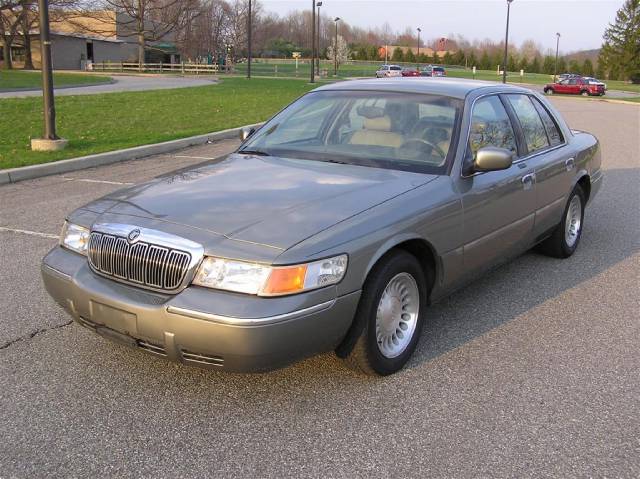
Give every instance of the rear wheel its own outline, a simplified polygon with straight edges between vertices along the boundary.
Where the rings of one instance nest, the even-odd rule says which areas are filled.
[[[569,198],[561,221],[554,231],[551,236],[541,243],[538,248],[540,252],[553,257],[560,258],[566,258],[572,255],[578,247],[581,237],[584,220],[584,207],[586,202],[584,192],[580,186],[576,186],[571,194]]]
[[[346,362],[356,370],[372,375],[387,375],[396,372],[402,368],[411,356],[416,346],[424,323],[427,293],[427,285],[424,272],[414,256],[404,251],[394,251],[383,258],[373,269],[366,281],[354,321],[363,326],[353,348],[345,357]]]
[[[589,96],[589,92],[587,90],[583,90],[581,93],[582,96]]]
[[[554,94],[554,90],[550,88],[546,89],[545,88],[544,92],[549,95],[550,95]]]

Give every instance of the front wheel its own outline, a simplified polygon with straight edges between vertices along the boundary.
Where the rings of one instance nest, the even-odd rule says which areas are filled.
[[[582,231],[584,220],[584,207],[586,202],[584,192],[580,186],[576,186],[569,197],[562,219],[560,223],[549,238],[548,238],[539,245],[539,251],[546,255],[558,258],[567,258],[573,254],[577,248],[581,238]]]
[[[587,90],[583,90],[581,93],[581,95],[585,97],[588,96],[589,96],[589,92]]]
[[[550,88],[549,89],[545,89],[544,92],[549,95],[553,95],[554,94],[554,90]]]
[[[353,324],[362,328],[354,346],[345,358],[346,362],[355,369],[368,375],[388,375],[398,371],[406,364],[415,349],[423,326],[427,300],[427,285],[424,272],[414,256],[404,251],[394,251],[384,257],[373,269],[366,281]]]

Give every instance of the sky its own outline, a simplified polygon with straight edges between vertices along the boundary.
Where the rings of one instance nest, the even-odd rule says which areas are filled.
[[[471,40],[488,38],[501,41],[504,37],[507,6],[506,0],[323,0],[322,13],[340,17],[352,25],[363,27],[381,26],[385,21],[389,22],[393,30],[402,31],[408,26],[422,29],[421,37],[429,39],[459,33]],[[622,6],[625,0],[514,0],[511,5],[509,42],[519,45],[525,40],[532,39],[545,49],[556,49],[556,32],[561,33],[560,50],[565,53],[580,50],[599,48],[602,42],[602,34],[609,23],[614,21],[617,10]],[[293,10],[311,9],[311,0],[260,0],[265,10],[283,15]]]

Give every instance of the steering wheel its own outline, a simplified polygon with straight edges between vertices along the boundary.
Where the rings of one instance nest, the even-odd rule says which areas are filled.
[[[415,151],[423,150],[424,145],[429,148],[428,154],[433,156],[433,152],[435,152],[443,158],[446,158],[446,153],[438,146],[426,140],[419,138],[412,138],[403,142],[400,146],[401,150],[402,149],[406,148],[413,144],[418,145],[418,148],[414,148]]]

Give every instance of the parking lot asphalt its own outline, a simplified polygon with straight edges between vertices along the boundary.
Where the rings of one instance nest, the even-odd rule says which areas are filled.
[[[562,261],[528,253],[430,308],[428,324],[409,368],[391,377],[375,379],[356,375],[330,353],[269,374],[245,375],[199,370],[172,363],[108,342],[75,324],[47,295],[40,280],[39,262],[55,241],[66,212],[127,183],[143,181],[167,171],[218,156],[233,149],[238,142],[230,140],[166,155],[0,187],[0,477],[52,476],[185,477],[636,477],[640,476],[640,107],[553,97],[571,127],[595,133],[601,141],[606,175],[602,190],[586,213],[584,234],[577,254]]]

